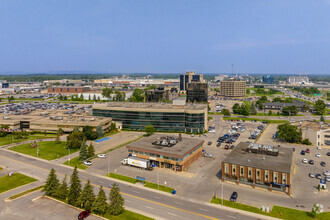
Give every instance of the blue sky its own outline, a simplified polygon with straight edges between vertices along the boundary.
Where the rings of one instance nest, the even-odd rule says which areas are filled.
[[[0,73],[75,71],[87,71],[117,73],[143,72],[148,73],[177,73],[193,70],[202,73],[216,73],[231,72],[231,65],[234,64],[234,71],[240,73],[290,73],[325,74],[330,73],[330,0],[213,0],[165,0],[121,0],[116,1],[88,0],[0,0]]]

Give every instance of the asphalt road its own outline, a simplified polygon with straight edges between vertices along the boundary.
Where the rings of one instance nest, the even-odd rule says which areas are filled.
[[[102,184],[106,190],[109,190],[109,185],[115,182],[119,184],[123,196],[126,202],[125,205],[128,209],[135,209],[158,219],[239,219],[243,219],[247,220],[252,219],[269,219],[268,217],[233,209],[226,207],[216,206],[205,202],[201,202],[186,198],[183,198],[178,196],[146,189],[145,188],[129,184],[115,181],[111,179],[94,174],[89,173],[86,171],[79,171],[79,176],[82,181],[87,181],[88,178],[96,188]],[[17,154],[17,153],[1,149],[0,152],[0,162],[2,166],[5,165],[10,169],[17,169],[17,171],[23,170],[28,175],[36,177],[41,180],[46,178],[51,168],[54,168],[59,176],[68,175],[72,174],[72,168],[61,165],[54,164],[50,162],[37,159]]]

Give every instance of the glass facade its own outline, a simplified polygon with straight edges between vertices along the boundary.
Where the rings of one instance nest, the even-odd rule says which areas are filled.
[[[180,90],[184,90],[184,85],[185,83],[184,79],[184,75],[180,75]]]
[[[147,126],[151,124],[155,127],[156,131],[167,131],[188,132],[192,132],[196,133],[205,131],[204,124],[204,113],[198,113],[194,114],[184,113],[162,112],[123,111],[114,110],[98,109],[93,109],[93,116],[111,117],[113,121],[122,121],[122,128],[127,129],[140,130],[144,130],[146,125]]]

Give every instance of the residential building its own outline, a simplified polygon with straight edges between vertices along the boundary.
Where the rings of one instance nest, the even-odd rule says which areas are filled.
[[[253,188],[258,187],[266,188],[270,191],[274,190],[284,192],[291,195],[292,189],[292,180],[291,175],[293,172],[293,152],[291,148],[268,146],[270,145],[262,145],[249,142],[240,142],[221,163],[222,175],[222,181],[229,181],[234,182],[238,185],[243,184],[252,186]]]
[[[183,91],[187,89],[188,85],[188,83],[191,83],[193,81],[200,82],[204,82],[203,75],[201,74],[197,74],[194,72],[186,72],[186,74],[184,74],[180,75],[180,90]]]
[[[169,100],[169,95],[170,91],[165,89],[161,87],[160,88],[148,90],[145,93],[146,97],[146,101],[151,102],[158,102],[166,100]]]
[[[155,134],[148,137],[145,137],[126,146],[129,156],[133,156],[150,160],[154,167],[166,168],[171,169],[177,171],[184,171],[195,161],[202,155],[202,146],[204,141],[197,138],[182,137],[180,133],[178,137],[169,136],[165,136],[164,134]]]
[[[67,93],[74,94],[88,92],[90,91],[90,88],[88,87],[81,87],[77,86],[79,87],[73,86],[64,86],[60,87],[49,87],[48,89],[48,93]]]
[[[246,81],[242,81],[234,79],[228,79],[230,80],[225,80],[220,82],[220,95],[226,97],[242,97],[246,96]]]
[[[187,102],[207,102],[208,100],[208,84],[206,83],[198,82],[194,81],[190,83],[189,82],[186,90],[187,94]]]
[[[274,76],[272,75],[265,75],[267,76],[263,76],[262,79],[263,83],[268,84],[274,84]]]
[[[307,76],[289,76],[287,82],[290,84],[300,84],[309,83],[309,77]]]
[[[117,121],[122,123],[123,129],[140,130],[144,130],[146,126],[153,125],[157,131],[166,131],[189,132],[197,133],[200,132],[205,132],[207,129],[207,104],[188,104],[182,106],[183,102],[179,102],[173,101],[173,103],[162,103],[128,102],[120,102],[98,103],[94,104],[93,109],[93,115],[103,117],[111,117],[113,121]]]

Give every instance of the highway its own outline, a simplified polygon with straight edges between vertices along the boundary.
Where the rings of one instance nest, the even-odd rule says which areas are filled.
[[[125,208],[137,210],[142,214],[149,215],[157,219],[239,219],[243,219],[247,220],[252,219],[270,219],[269,217],[255,214],[208,203],[180,197],[166,193],[160,192],[131,184],[122,182],[85,171],[79,170],[79,176],[82,181],[87,181],[88,178],[96,188],[101,185],[107,190],[109,190],[109,185],[115,182],[118,183],[122,194],[125,200]],[[4,165],[9,168],[18,172],[21,170],[26,174],[40,179],[41,180],[45,180],[51,168],[54,168],[59,176],[65,174],[69,176],[72,174],[73,168],[62,165],[55,164],[49,161],[34,158],[6,150],[0,148],[0,165]]]

